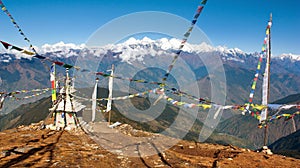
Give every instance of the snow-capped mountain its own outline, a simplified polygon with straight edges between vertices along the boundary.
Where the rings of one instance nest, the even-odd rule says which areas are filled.
[[[145,37],[142,39],[136,39],[132,37],[122,43],[114,44],[109,44],[104,46],[96,47],[98,48],[92,47],[92,48],[84,44],[76,45],[76,44],[60,42],[55,44],[46,44],[40,47],[35,47],[38,53],[44,55],[52,57],[65,57],[89,55],[96,55],[94,56],[104,55],[108,52],[114,53],[114,56],[118,56],[123,62],[139,61],[143,61],[144,56],[153,56],[151,57],[159,56],[163,54],[175,54],[181,44],[181,40],[173,38],[169,39],[163,38],[155,40]],[[215,47],[205,43],[197,44],[192,44],[186,43],[182,50],[187,53],[194,54],[216,52],[220,55],[223,61],[234,61],[242,63],[249,62],[245,59],[257,58],[258,54],[256,53],[246,53],[241,50],[237,48],[228,48],[225,46],[217,46]],[[12,50],[7,51],[2,49],[0,59],[1,62],[8,62],[14,59],[26,58],[31,59],[31,56],[28,56],[16,51]],[[300,61],[300,55],[287,54],[283,54],[278,57],[273,57],[274,60],[279,59],[283,61],[290,60],[291,62],[295,62]]]
[[[280,54],[279,59],[284,60],[289,60],[293,62],[298,61],[300,61],[300,55],[290,54],[292,53],[286,54],[285,53],[281,55]]]
[[[173,38],[169,39],[165,38],[154,40],[146,37],[142,39],[136,39],[132,37],[126,41],[122,43],[116,44],[110,44],[103,46],[90,48],[84,44],[77,45],[69,43],[60,42],[52,45],[46,44],[40,47],[35,47],[38,53],[55,57],[66,57],[82,55],[89,54],[99,55],[100,54],[106,54],[108,50],[114,53],[119,53],[119,58],[123,61],[128,62],[136,60],[141,61],[143,56],[147,55],[154,56],[158,56],[162,54],[174,54],[179,48],[181,44],[181,40]],[[225,47],[220,46],[214,47],[205,43],[198,44],[198,45],[186,43],[182,50],[188,53],[214,52],[218,52],[224,55],[230,55],[234,56],[241,55],[247,54],[237,48],[229,49]],[[12,58],[8,55],[3,55],[5,53],[14,55],[18,58],[30,58],[28,56],[13,50],[5,51],[7,50],[2,50],[2,56],[1,61],[4,62],[9,62]],[[229,58],[229,60],[239,60],[237,59]]]
[[[117,54],[120,59],[125,62],[136,61],[134,60],[142,61],[144,56],[148,55],[153,57],[162,55],[163,54],[175,54],[181,44],[181,40],[173,38],[169,39],[165,38],[154,40],[149,38],[145,37],[142,39],[129,38],[127,41],[117,44],[111,44],[98,48],[103,50],[101,51],[110,51]],[[247,54],[237,48],[229,49],[226,47],[220,46],[214,47],[210,45],[205,43],[197,44],[192,44],[186,43],[182,50],[187,53],[195,54],[211,52],[215,52],[222,53],[222,60],[232,60],[244,62],[241,59],[237,58],[241,55],[245,56]],[[226,58],[226,56],[230,56],[232,58]]]

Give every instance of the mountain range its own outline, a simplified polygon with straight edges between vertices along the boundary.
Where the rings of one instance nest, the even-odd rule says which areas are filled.
[[[140,40],[131,38],[122,43],[116,44],[111,44],[99,47],[91,47],[83,45],[66,44],[62,42],[52,45],[47,44],[37,49],[38,53],[52,60],[59,61],[73,65],[80,65],[84,68],[88,68],[92,67],[92,71],[101,71],[106,72],[110,67],[114,63],[116,68],[123,67],[116,76],[120,76],[125,78],[130,77],[137,71],[150,67],[157,67],[163,70],[167,69],[177,51],[181,41],[177,39],[168,39],[164,38],[156,40],[152,40],[146,37]],[[210,98],[210,82],[214,74],[209,74],[207,66],[211,66],[215,64],[217,60],[206,59],[213,55],[220,59],[224,70],[226,81],[220,81],[227,87],[223,94],[227,94],[226,104],[236,103],[241,104],[247,102],[251,84],[256,70],[258,59],[258,53],[246,53],[236,48],[230,49],[220,46],[214,47],[204,43],[197,45],[187,43],[180,55],[180,60],[174,66],[171,76],[173,75],[177,81],[183,82],[186,86],[183,87],[188,93],[193,94],[194,85],[187,86],[191,79],[188,80],[186,72],[194,73],[195,81],[200,89],[198,94],[204,97]],[[23,89],[33,89],[50,87],[49,74],[49,68],[51,64],[49,61],[26,57],[20,53],[16,53],[13,49],[0,54],[0,77],[1,90],[8,92]],[[298,93],[300,89],[300,79],[299,75],[300,69],[300,56],[289,54],[284,54],[272,58],[271,65],[271,83],[270,100],[274,101],[292,94]],[[259,104],[261,95],[261,75],[257,85],[255,100]],[[62,81],[65,72],[64,68],[57,67],[57,74]],[[148,78],[148,80],[157,81],[162,79],[164,72],[161,72],[161,77],[157,75],[153,78]],[[12,109],[5,106],[1,113],[9,113]],[[87,79],[83,78],[84,82],[95,79],[90,77]],[[94,82],[90,81],[87,86],[92,86]],[[83,73],[78,73],[84,76],[88,76]],[[103,85],[108,85],[105,80]],[[185,71],[182,70],[189,69]]]

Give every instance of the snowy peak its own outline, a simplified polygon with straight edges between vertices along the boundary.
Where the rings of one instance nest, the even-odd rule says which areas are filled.
[[[291,60],[292,62],[299,61],[300,61],[300,55],[297,55],[289,53],[290,54],[283,54],[279,56],[279,59],[284,60]]]
[[[174,50],[178,50],[181,43],[182,42],[178,39],[172,38],[171,39],[163,38],[155,40],[153,40],[147,37],[145,37],[142,39],[136,39],[132,37],[122,43],[117,44],[114,46],[119,48],[121,46],[125,48],[129,47],[128,46],[133,49],[134,47],[141,48],[153,48],[165,50],[170,50],[170,49]],[[185,51],[187,51],[192,50],[187,46],[186,46],[182,49]]]
[[[113,44],[109,44],[104,46],[100,46],[95,48],[91,48],[83,44],[76,45],[78,44],[60,42],[53,44],[45,44],[40,47],[35,47],[35,48],[39,54],[44,54],[48,56],[59,57],[65,57],[76,56],[80,54],[80,52],[85,51],[81,54],[85,53],[98,55],[107,53],[107,51],[111,51],[115,53],[121,53],[119,56],[122,60],[126,62],[134,60],[140,60],[146,55],[157,56],[163,54],[173,54],[178,50],[180,46],[182,41],[178,39],[173,38],[169,39],[167,38],[163,38],[155,40],[145,37],[142,39],[136,39],[132,37],[121,43]],[[185,44],[182,50],[185,52],[191,53],[214,52],[218,52],[226,55],[230,53],[233,57],[239,54],[244,54],[242,51],[236,48],[232,49],[228,49],[227,47],[220,46],[214,47],[210,45],[205,43],[197,44],[193,44],[185,43]],[[15,54],[17,59],[21,57],[28,58],[27,55],[11,50],[3,50],[3,53]]]
[[[151,57],[160,56],[166,54],[175,54],[179,48],[183,40],[172,38],[163,38],[154,40],[147,37],[141,39],[137,39],[132,37],[121,43],[113,44],[109,44],[104,46],[100,46],[92,48],[84,44],[78,44],[59,42],[55,44],[46,44],[40,47],[34,47],[40,55],[41,54],[52,57],[59,57],[63,58],[65,57],[91,55],[97,56],[106,54],[108,52],[117,53],[113,55],[118,57],[124,62],[143,61],[145,56],[153,56]],[[214,52],[218,53],[224,61],[232,61],[244,63],[246,59],[250,56],[256,57],[258,55],[254,54],[246,53],[241,50],[237,48],[229,48],[225,46],[213,46],[204,42],[200,44],[195,44],[185,43],[185,44],[182,50],[187,53],[194,54]],[[14,59],[10,57],[13,56],[17,59],[24,58],[32,59],[26,55],[16,51],[12,50],[7,50],[9,51],[3,49],[0,60],[3,62],[8,62],[12,59]],[[296,61],[300,61],[300,56],[291,54],[283,54],[279,57],[275,57],[283,61],[290,60],[294,62]]]
[[[159,56],[165,54],[171,54],[175,53],[171,51],[178,50],[181,43],[181,41],[177,39],[170,39],[164,38],[156,40],[153,40],[149,38],[145,37],[142,39],[136,39],[132,37],[126,41],[122,43],[111,45],[107,45],[103,47],[115,53],[121,53],[117,56],[123,60],[121,61],[128,62],[136,60],[139,61],[143,61],[143,57],[148,56],[154,56],[152,57]],[[183,49],[183,51],[192,51],[186,45]]]
[[[140,48],[142,48],[138,46],[147,46],[151,48],[157,48],[163,50],[178,50],[180,46],[182,41],[178,39],[174,38],[169,39],[165,38],[157,39],[158,40],[153,40],[147,37],[142,38],[144,39],[139,40],[132,37],[123,43],[117,44],[118,47],[122,46],[122,47],[126,48],[126,46],[131,46],[129,47],[133,48],[133,46]],[[200,44],[195,44],[185,43],[185,45],[182,50],[186,52],[192,53],[207,52],[217,51],[222,53],[226,53],[235,55],[240,54],[245,54],[243,51],[237,48],[229,49],[227,47],[221,46],[214,47],[204,42]]]
[[[182,43],[182,41],[178,39],[172,38],[171,39],[163,38],[155,40],[145,37],[139,40],[132,37],[125,42],[113,45],[108,45],[103,47],[116,53],[122,53],[118,56],[123,60],[121,61],[129,62],[133,60],[137,60],[141,61],[145,55],[157,56],[163,54],[174,54],[179,48]],[[223,60],[231,60],[235,61],[244,62],[238,58],[242,55],[246,55],[244,52],[237,48],[229,49],[223,46],[214,47],[204,42],[200,44],[193,44],[185,43],[185,44],[182,50],[185,52],[195,54],[211,52],[217,52],[223,57]],[[228,59],[225,57],[231,57]]]

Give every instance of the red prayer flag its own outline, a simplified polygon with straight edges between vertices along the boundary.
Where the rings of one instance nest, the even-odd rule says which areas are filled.
[[[2,41],[0,41],[5,48],[8,49],[10,45],[11,47],[12,45]]]

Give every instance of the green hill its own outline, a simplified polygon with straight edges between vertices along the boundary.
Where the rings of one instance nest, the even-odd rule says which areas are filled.
[[[239,114],[228,119],[223,121],[218,125],[217,130],[219,132],[225,133],[234,136],[244,139],[246,139],[252,142],[253,146],[252,148],[260,148],[263,144],[264,130],[258,128],[258,120],[257,120],[248,114],[244,116]],[[268,125],[268,132],[269,130],[268,139],[268,145],[272,144],[277,140],[294,132],[293,120],[284,121],[284,119],[280,119],[272,122]],[[280,104],[291,104],[298,103],[299,101],[300,94],[294,94],[296,95],[291,95],[279,100],[273,103]],[[287,110],[283,110],[279,113],[292,113],[298,110],[296,109],[291,109]],[[296,116],[294,119],[295,124],[298,125],[300,124],[300,117]],[[274,114],[276,111],[270,111],[270,114]]]
[[[47,97],[49,98],[43,98],[33,103],[25,104],[22,105],[16,109],[9,113],[0,117],[0,129],[1,131],[7,129],[13,128],[22,125],[29,125],[29,124],[38,122],[44,119],[48,116],[49,112],[49,108],[51,107],[51,97]]]
[[[294,157],[300,159],[300,130],[297,131],[285,137],[283,137],[278,140],[269,146],[272,151],[273,152],[277,154],[282,154],[282,155]]]

